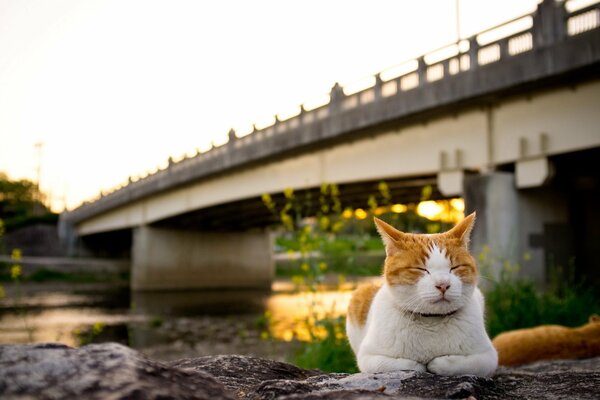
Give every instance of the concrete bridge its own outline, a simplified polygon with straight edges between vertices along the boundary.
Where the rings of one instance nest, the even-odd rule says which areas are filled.
[[[473,243],[476,253],[487,243],[498,255],[514,261],[528,253],[526,273],[541,283],[547,280],[549,266],[576,257],[577,265],[597,280],[599,268],[594,246],[600,237],[600,111],[600,4],[569,11],[563,3],[545,0],[535,12],[377,74],[356,89],[334,85],[326,101],[317,107],[300,106],[297,116],[281,121],[276,115],[272,125],[238,138],[232,130],[227,144],[176,162],[170,159],[168,168],[135,181],[61,216],[60,232],[71,254],[124,255],[132,258],[132,288],[139,290],[220,287],[258,287],[270,285],[273,271],[272,242],[267,226],[273,222],[259,198],[264,193],[279,194],[287,187],[311,190],[326,182],[340,184],[343,202],[363,204],[374,183],[384,180],[390,183],[395,202],[414,202],[424,184],[432,184],[436,197],[465,196],[468,211],[478,210],[478,222]]]

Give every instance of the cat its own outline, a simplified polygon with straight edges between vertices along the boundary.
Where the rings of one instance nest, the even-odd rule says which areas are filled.
[[[483,296],[477,287],[478,273],[476,262],[467,249],[475,217],[474,212],[447,232],[439,234],[411,234],[402,232],[377,218],[373,219],[385,245],[386,255],[382,285],[364,285],[356,289],[349,304],[346,328],[350,344],[356,356],[358,366],[361,372],[376,373],[402,370],[427,371],[441,375],[462,375],[467,374],[487,377],[493,374],[498,364],[497,353],[485,331],[483,314],[484,306]]]
[[[520,365],[542,360],[587,358],[600,356],[600,316],[592,315],[587,324],[574,328],[556,325],[545,325],[532,328],[516,330],[502,333],[495,337],[492,343],[498,351],[500,365],[509,366]]]

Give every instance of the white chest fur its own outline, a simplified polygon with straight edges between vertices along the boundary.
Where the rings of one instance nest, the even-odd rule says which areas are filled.
[[[443,317],[424,317],[402,310],[395,300],[388,286],[384,284],[373,300],[365,325],[361,328],[348,322],[347,331],[351,344],[356,354],[359,367],[363,372],[384,372],[403,369],[426,370],[446,375],[469,374],[488,376],[494,371],[497,365],[497,355],[485,331],[483,316],[483,297],[477,287],[467,303],[453,314]]]

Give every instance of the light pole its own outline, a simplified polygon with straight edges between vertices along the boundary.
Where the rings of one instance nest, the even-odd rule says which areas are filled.
[[[456,41],[457,43],[460,42],[461,37],[460,34],[460,9],[459,0],[455,0],[455,5],[456,25],[456,33],[457,37]]]
[[[41,193],[40,182],[41,182],[42,162],[42,154],[44,142],[38,142],[34,144],[37,154],[37,160],[36,175],[37,173],[36,182],[36,196],[37,204],[34,205],[34,213],[42,213],[42,209],[43,201],[43,197]]]

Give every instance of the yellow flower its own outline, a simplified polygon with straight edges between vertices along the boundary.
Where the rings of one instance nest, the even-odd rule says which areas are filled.
[[[330,224],[330,221],[328,217],[326,216],[322,216],[319,220],[319,225],[320,229],[324,231],[327,230]]]
[[[391,207],[391,211],[395,213],[401,213],[406,212],[408,208],[406,205],[400,204],[395,204]]]
[[[433,190],[431,185],[426,185],[428,186],[424,186],[421,193],[421,201],[424,201],[430,199]]]
[[[11,268],[10,273],[11,271],[11,278],[14,280],[18,279],[22,272],[21,267],[20,265],[13,265]]]
[[[302,263],[301,268],[304,272],[305,272],[309,271],[310,267],[308,263],[304,262],[306,263]]]
[[[344,222],[342,220],[338,220],[340,221],[335,222],[331,229],[334,233],[336,233],[340,231],[344,226]]]
[[[360,219],[361,220],[366,219],[368,215],[367,212],[360,208],[359,208],[355,210],[355,214],[356,218]]]
[[[287,199],[292,199],[294,195],[294,192],[293,188],[289,188],[289,187],[284,189],[284,195],[286,198]]]
[[[531,258],[531,254],[529,253],[525,253],[523,256],[523,260],[525,261],[529,261]]]
[[[342,216],[346,219],[347,219],[351,218],[354,214],[353,210],[351,208],[347,208],[343,211]]]
[[[22,253],[20,249],[16,248],[12,250],[11,259],[14,261],[20,261],[22,258]]]
[[[260,336],[262,340],[267,340],[269,337],[269,333],[266,331],[262,331]]]
[[[294,275],[292,278],[292,282],[296,285],[298,286],[304,284],[304,277],[299,275]]]
[[[327,263],[323,262],[320,262],[319,265],[319,269],[322,271],[324,271],[328,268]]]
[[[94,335],[98,335],[99,334],[103,331],[104,327],[104,323],[100,322],[96,322],[93,326],[92,330]]]
[[[339,196],[340,193],[337,184],[331,184],[330,187],[330,193],[332,197],[336,197]]]
[[[274,207],[275,209],[275,204],[274,204],[270,195],[266,193],[261,196],[263,203],[269,210],[273,211]]]
[[[322,183],[320,189],[321,193],[323,194],[327,194],[328,188],[329,185],[326,183]]]
[[[1,285],[0,287],[0,299],[4,298],[6,295],[4,288]]]

